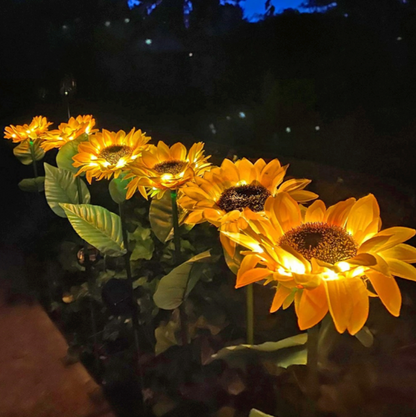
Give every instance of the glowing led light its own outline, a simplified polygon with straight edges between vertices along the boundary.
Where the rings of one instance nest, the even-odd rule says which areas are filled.
[[[90,158],[92,159],[90,160],[96,160],[97,158],[97,156],[93,155],[92,154]]]
[[[320,130],[320,126],[315,126],[315,130],[318,131]]]
[[[66,90],[64,94],[67,95],[70,93],[67,91]]]
[[[357,268],[353,271],[352,276],[355,277],[363,275],[365,270],[364,267],[361,266]]]
[[[67,30],[68,28],[68,26],[67,25],[63,25],[62,28],[63,30]]]
[[[126,24],[130,22],[130,19],[129,18],[125,18],[124,21]]]
[[[106,27],[108,27],[112,24],[111,23],[110,21],[106,21],[105,24]]]
[[[168,180],[172,178],[173,177],[172,174],[168,173],[166,173],[162,175],[161,178],[163,180]]]
[[[146,39],[145,42],[147,45],[151,45],[152,43],[152,39]]]
[[[117,162],[116,167],[116,168],[120,168],[126,165],[126,161],[122,158]]]
[[[398,38],[397,36],[397,41],[401,41],[403,39],[400,35]]]
[[[192,57],[193,55],[193,53],[191,51],[188,55],[190,56],[188,57]]]
[[[286,127],[286,129],[285,129],[287,133],[291,133],[291,128],[290,127]]]
[[[343,272],[345,272],[349,270],[350,269],[350,265],[346,262],[342,261],[337,264],[338,268]]]
[[[98,166],[99,164],[98,163],[90,162],[89,165],[92,166]]]
[[[291,276],[291,273],[290,273],[286,271],[281,267],[276,271],[281,275],[287,276]]]
[[[338,280],[339,278],[339,276],[333,271],[331,270],[327,270],[323,275],[324,279],[328,281]]]
[[[239,117],[241,118],[245,118],[246,116],[247,115],[243,112],[239,112]]]

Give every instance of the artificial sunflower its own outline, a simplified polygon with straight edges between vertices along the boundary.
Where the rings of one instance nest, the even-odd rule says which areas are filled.
[[[237,276],[236,287],[241,287],[266,278],[266,283],[277,282],[276,292],[270,311],[274,312],[281,307],[286,308],[294,301],[300,329],[307,329],[320,322],[329,310],[338,333],[347,330],[353,335],[363,327],[368,317],[370,296],[378,295],[382,303],[393,316],[399,316],[402,300],[400,290],[393,276],[416,281],[416,268],[409,264],[416,262],[416,249],[403,243],[415,235],[416,231],[405,227],[392,227],[382,231],[379,206],[375,197],[371,194],[358,200],[351,198],[328,208],[319,199],[306,209],[300,205],[287,192],[268,199],[265,204],[265,218],[247,215],[249,225],[239,233],[224,232],[229,238],[251,250],[246,252]]]
[[[78,153],[73,158],[74,162],[73,167],[80,167],[77,176],[85,172],[87,180],[90,184],[93,178],[100,180],[104,178],[110,179],[113,175],[116,179],[121,172],[127,170],[127,165],[136,159],[146,147],[150,137],[146,136],[140,129],[136,131],[134,127],[127,135],[123,130],[116,132],[111,132],[105,129],[90,136],[88,141],[82,142],[78,145]]]
[[[83,116],[79,115],[77,118],[71,117],[67,123],[61,123],[57,129],[50,131],[45,134],[44,140],[41,145],[45,152],[54,148],[61,148],[64,144],[77,138],[84,133],[88,134],[95,133],[96,130],[92,130],[95,124],[95,119],[91,115],[87,115]]]
[[[193,144],[188,152],[186,148],[183,144],[179,142],[170,147],[160,140],[156,146],[150,146],[130,167],[131,172],[125,178],[132,178],[128,185],[127,198],[131,198],[137,190],[147,199],[149,195],[153,197],[161,198],[166,190],[177,190],[193,179],[197,177],[210,168],[210,163],[206,161],[211,157],[204,155],[204,144],[201,142]]]
[[[11,125],[5,128],[5,139],[12,139],[14,143],[18,143],[29,139],[33,141],[39,139],[43,140],[48,128],[53,122],[48,122],[46,117],[41,116],[37,116],[32,119],[31,124],[17,125]]]
[[[197,178],[182,189],[183,194],[178,203],[184,209],[190,211],[184,223],[195,224],[207,221],[224,230],[237,232],[244,219],[243,213],[245,209],[249,209],[253,212],[263,212],[265,203],[268,198],[282,192],[287,192],[297,201],[302,203],[318,198],[317,194],[303,189],[312,181],[307,179],[292,179],[282,182],[289,165],[282,166],[277,158],[267,163],[263,159],[259,159],[254,163],[244,158],[235,162],[225,159],[220,166],[205,173],[201,178]],[[235,246],[224,235],[220,235],[222,244],[229,254],[233,257]]]

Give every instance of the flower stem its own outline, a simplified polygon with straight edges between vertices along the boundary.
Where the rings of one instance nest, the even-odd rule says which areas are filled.
[[[308,375],[307,386],[309,397],[314,400],[318,399],[319,393],[319,383],[318,360],[318,351],[319,333],[320,329],[318,324],[309,329],[308,329],[307,352],[307,363]]]
[[[251,344],[250,345],[254,344],[254,291],[253,284],[251,284],[247,286],[246,291],[246,311],[247,333],[247,344]]]
[[[83,240],[84,252],[84,262],[86,275],[87,279],[88,291],[90,295],[89,300],[90,318],[92,335],[93,339],[93,344],[94,364],[97,372],[99,370],[99,360],[97,330],[97,324],[94,306],[94,303],[92,295],[96,284],[94,274],[93,276],[92,271],[90,259],[90,255],[87,242]],[[82,182],[81,178],[77,176],[75,180],[77,186],[78,196],[78,204],[83,204],[82,195]]]
[[[119,210],[121,221],[124,246],[126,250],[126,254],[124,255],[126,274],[127,272],[127,281],[129,284],[130,296],[131,300],[132,312],[131,314],[135,348],[139,359],[140,350],[139,341],[139,326],[137,300],[136,296],[134,292],[133,281],[130,262],[131,251],[129,249],[124,206],[125,202],[119,204]]]
[[[175,264],[179,266],[181,255],[180,230],[179,228],[177,198],[177,194],[176,190],[171,190],[172,214],[172,219],[174,234],[175,259]],[[188,333],[187,329],[188,325],[187,315],[186,314],[184,302],[179,307],[181,330],[182,347],[188,345]]]
[[[35,158],[35,153],[34,148],[33,141],[29,139],[29,145],[33,168],[35,180],[38,177],[37,162]],[[36,183],[38,190],[39,193],[39,185]]]

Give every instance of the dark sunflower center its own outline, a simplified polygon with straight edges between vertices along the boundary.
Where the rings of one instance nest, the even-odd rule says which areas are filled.
[[[357,246],[352,237],[346,230],[341,227],[324,223],[317,222],[315,223],[307,223],[302,225],[287,232],[279,241],[279,245],[286,245],[291,247],[304,256],[308,260],[315,258],[326,262],[332,264],[352,258],[357,254]]]
[[[126,156],[130,156],[132,152],[130,147],[121,145],[113,145],[103,149],[100,154],[100,157],[104,159],[111,164],[116,165],[122,157]]]
[[[266,200],[270,195],[270,192],[264,187],[260,185],[242,185],[244,186],[231,187],[223,192],[217,204],[221,209],[227,212],[234,210],[242,211],[244,208],[248,208],[255,212],[262,211]]]
[[[182,161],[168,161],[157,164],[152,168],[157,172],[161,174],[165,174],[168,173],[174,175],[181,173],[187,164],[186,162]]]

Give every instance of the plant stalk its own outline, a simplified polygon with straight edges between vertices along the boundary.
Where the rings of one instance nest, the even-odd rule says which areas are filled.
[[[36,158],[35,160],[35,155],[33,142],[30,138],[29,141],[30,153],[31,155],[33,168],[35,180],[36,180],[38,176],[37,163]],[[39,193],[39,185],[36,182],[37,189]]]
[[[139,359],[140,350],[139,339],[139,329],[140,327],[138,317],[138,307],[137,300],[136,296],[134,292],[133,281],[131,269],[130,260],[131,252],[129,248],[125,214],[124,206],[125,202],[119,204],[119,210],[121,221],[124,246],[126,250],[126,254],[124,255],[125,265],[127,276],[127,281],[129,284],[130,296],[132,308],[132,312],[131,314],[133,331],[135,348]]]
[[[247,335],[247,344],[253,345],[254,343],[254,291],[253,284],[251,284],[247,286],[246,291],[246,309]]]
[[[181,257],[181,250],[180,235],[178,210],[177,201],[177,194],[176,190],[171,190],[172,214],[172,219],[174,234],[173,240],[175,249],[175,264],[179,265]],[[185,346],[188,344],[188,322],[184,302],[180,305],[179,310],[180,315],[181,335],[182,345]]]
[[[308,329],[307,352],[307,359],[308,377],[307,386],[309,397],[314,400],[318,399],[319,393],[319,383],[318,360],[318,351],[319,333],[320,329],[318,324],[309,329]]]
[[[87,279],[88,290],[90,295],[89,300],[90,317],[92,336],[93,334],[93,342],[94,364],[97,371],[99,371],[99,365],[100,367],[99,359],[97,329],[97,324],[93,299],[92,294],[94,290],[95,286],[95,278],[92,273],[90,258],[88,247],[88,243],[83,239],[84,253],[84,262]],[[78,203],[81,204],[83,203],[82,198],[82,192],[81,181],[82,181],[80,177],[75,177],[75,181],[77,186],[78,196]]]

